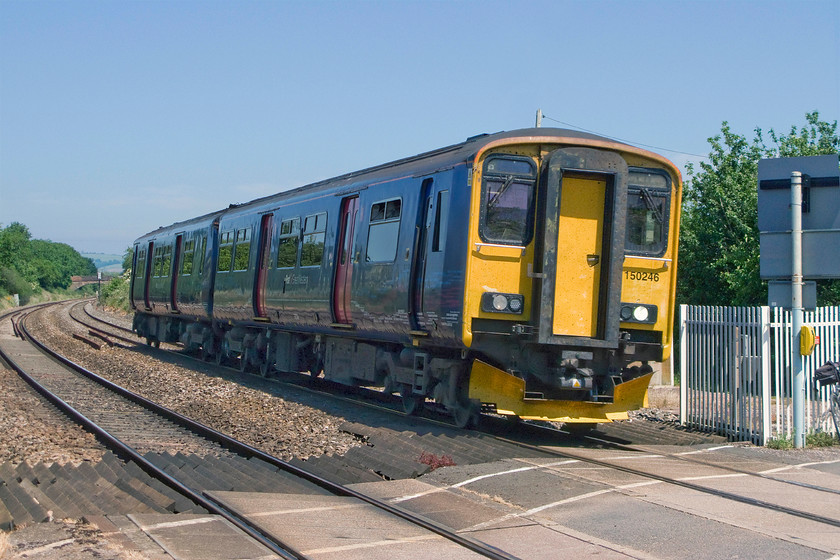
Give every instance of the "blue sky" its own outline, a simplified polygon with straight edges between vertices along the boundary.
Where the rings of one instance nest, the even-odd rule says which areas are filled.
[[[493,1],[231,2],[201,1],[0,1],[0,224],[24,222],[34,237],[67,243],[83,252],[122,252],[136,237],[159,226],[275,192],[460,141],[475,134],[533,126],[537,107],[551,119],[653,148],[681,165],[708,152],[707,138],[716,134],[725,119],[735,131],[751,138],[755,127],[785,131],[805,123],[805,113],[817,109],[825,121],[840,119],[840,1],[596,1],[500,2]],[[566,126],[547,119],[546,126]]]

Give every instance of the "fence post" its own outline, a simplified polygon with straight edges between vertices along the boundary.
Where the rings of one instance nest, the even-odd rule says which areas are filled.
[[[680,421],[681,425],[685,425],[687,421],[687,389],[689,380],[688,373],[687,317],[688,305],[682,303],[680,306],[680,374],[681,378],[680,383]]]
[[[771,373],[771,332],[770,309],[768,306],[761,306],[760,311],[761,333],[761,408],[762,421],[761,428],[760,441],[762,446],[766,445],[772,432],[771,429],[771,402],[772,396]]]

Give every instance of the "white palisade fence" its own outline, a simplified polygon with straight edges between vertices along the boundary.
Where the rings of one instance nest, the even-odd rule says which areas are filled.
[[[764,445],[772,438],[792,437],[792,378],[790,361],[791,313],[780,308],[758,307],[721,307],[680,305],[680,332],[681,422],[685,425],[726,435],[732,439]],[[835,430],[828,412],[828,388],[816,389],[812,382],[814,370],[827,361],[840,361],[840,307],[825,307],[804,314],[804,324],[813,328],[820,340],[812,355],[803,357],[803,366],[806,376],[806,431]]]

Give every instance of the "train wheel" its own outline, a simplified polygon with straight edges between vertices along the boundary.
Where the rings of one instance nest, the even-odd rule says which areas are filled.
[[[214,358],[214,351],[213,353],[214,345],[214,340],[212,334],[208,332],[205,332],[202,341],[200,353],[203,360],[209,362]]]
[[[455,421],[456,426],[463,429],[477,426],[480,416],[480,405],[477,401],[467,400],[467,401],[458,403],[452,410],[453,417]]]
[[[390,395],[394,394],[397,390],[396,384],[393,379],[393,377],[389,374],[385,374],[383,381],[383,393]]]
[[[401,392],[403,406],[404,412],[408,415],[417,415],[425,408],[425,396],[414,394],[412,388],[408,385],[402,385]]]

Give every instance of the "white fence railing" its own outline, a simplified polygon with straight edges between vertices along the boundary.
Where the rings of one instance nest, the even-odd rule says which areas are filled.
[[[763,446],[769,439],[792,436],[792,413],[790,351],[791,313],[778,308],[760,307],[736,308],[680,305],[681,326],[680,331],[681,418],[683,424],[725,435],[735,440],[750,441]],[[812,380],[814,370],[827,361],[840,361],[840,307],[827,307],[804,313],[804,324],[813,327],[820,341],[813,354],[803,359],[803,366],[806,376],[806,432],[833,429],[828,412],[828,389],[815,389]]]

